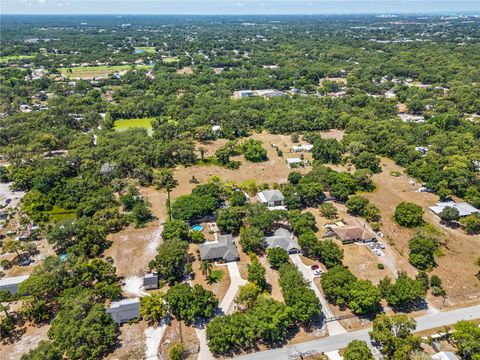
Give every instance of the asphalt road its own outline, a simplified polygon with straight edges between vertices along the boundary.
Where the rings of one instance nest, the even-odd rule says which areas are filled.
[[[327,352],[337,350],[346,347],[351,340],[363,340],[370,343],[369,332],[371,328],[360,330],[332,336],[281,348],[258,352],[242,356],[236,357],[236,359],[251,360],[290,360],[294,355],[306,354],[314,352]],[[421,316],[416,318],[417,324],[416,332],[454,324],[460,320],[471,320],[480,318],[480,305],[469,307],[443,312]]]

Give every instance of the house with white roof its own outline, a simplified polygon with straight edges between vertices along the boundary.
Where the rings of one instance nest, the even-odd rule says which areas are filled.
[[[480,212],[480,210],[477,209],[468,203],[466,202],[456,203],[453,201],[447,201],[445,202],[440,202],[435,204],[437,205],[433,206],[429,207],[429,208],[434,214],[439,215],[445,208],[449,207],[457,209],[459,213],[459,216],[462,217],[468,216]]]
[[[1,279],[0,280],[0,291],[7,291],[11,293],[11,294],[15,294],[18,290],[18,285],[19,287],[20,283],[28,279],[30,275],[21,275],[23,276],[5,277]]]
[[[288,158],[290,159],[286,159],[287,163],[289,168],[295,168],[303,164],[303,161],[299,158]]]

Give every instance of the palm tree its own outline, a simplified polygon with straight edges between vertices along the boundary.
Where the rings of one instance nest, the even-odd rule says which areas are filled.
[[[204,160],[204,156],[206,152],[206,149],[203,147],[199,147],[198,150],[200,153],[202,163]]]
[[[167,201],[170,216],[170,220],[172,220],[171,208],[170,193],[178,184],[177,180],[174,177],[172,169],[161,169],[159,173],[156,174],[156,178],[154,182],[158,188],[166,191],[168,196]]]
[[[200,266],[200,270],[205,277],[208,277],[211,273],[212,269],[212,265],[209,261],[205,260],[201,262]]]

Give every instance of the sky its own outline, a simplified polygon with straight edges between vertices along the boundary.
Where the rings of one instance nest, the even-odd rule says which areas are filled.
[[[443,13],[480,12],[480,0],[0,0],[0,14],[156,14],[195,14],[199,15],[216,14],[230,14],[234,15],[257,14],[357,14],[366,13]]]

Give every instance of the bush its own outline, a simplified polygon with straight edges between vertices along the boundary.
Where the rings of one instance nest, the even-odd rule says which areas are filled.
[[[261,288],[263,290],[267,289],[266,288],[267,284],[265,276],[265,269],[262,265],[258,260],[257,258],[254,258],[251,263],[247,265],[248,275],[247,280],[255,284]]]
[[[472,214],[461,219],[461,223],[463,228],[467,233],[471,235],[480,234],[480,215],[478,214]]]
[[[289,260],[289,256],[287,252],[281,248],[272,248],[267,250],[267,257],[269,262],[273,268],[277,269],[283,264],[288,262]]]
[[[169,356],[170,360],[183,360],[185,357],[185,347],[183,343],[177,343],[172,346],[169,352]]]
[[[232,192],[228,198],[229,205],[232,207],[239,206],[244,206],[246,203],[247,199],[243,191],[239,190],[236,190]]]
[[[321,204],[319,207],[319,211],[321,215],[322,216],[327,219],[335,219],[337,216],[337,211],[336,207],[332,204],[327,202],[328,203]]]
[[[263,149],[261,141],[250,139],[246,140],[241,146],[241,150],[246,160],[253,162],[262,162],[268,160],[267,153],[265,149]]]
[[[381,270],[383,270],[385,268],[384,264],[380,263],[378,265],[377,263],[377,268]]]
[[[407,227],[417,227],[423,225],[424,221],[423,220],[423,214],[424,212],[421,206],[408,202],[401,202],[396,208],[394,215],[395,221],[400,225]]]
[[[288,176],[288,180],[290,183],[295,185],[299,183],[299,182],[302,178],[302,174],[294,171],[295,172],[290,172]]]

